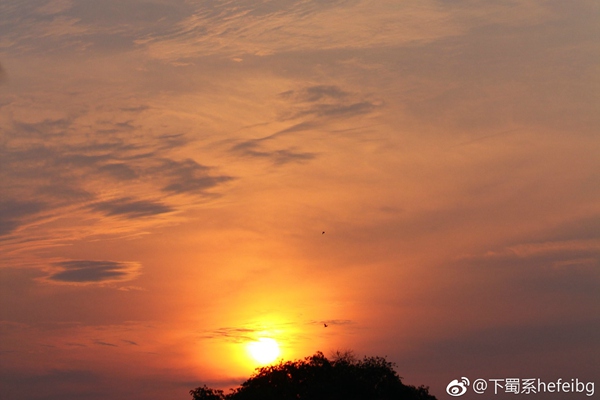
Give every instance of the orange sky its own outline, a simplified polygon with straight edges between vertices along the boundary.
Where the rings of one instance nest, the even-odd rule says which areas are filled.
[[[488,1],[252,0],[8,0],[0,3],[0,380],[6,399],[185,399],[195,386],[236,387],[257,367],[245,345],[263,336],[278,340],[284,360],[350,349],[358,355],[387,356],[407,384],[428,385],[439,399],[449,398],[445,385],[456,378],[523,378],[595,380],[600,369],[600,74],[600,8],[596,1]]]

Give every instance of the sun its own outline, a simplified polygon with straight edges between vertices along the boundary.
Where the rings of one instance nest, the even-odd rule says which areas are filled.
[[[258,341],[250,342],[247,346],[248,351],[253,358],[261,364],[268,364],[276,360],[280,353],[279,345],[274,339],[270,338],[258,338]]]

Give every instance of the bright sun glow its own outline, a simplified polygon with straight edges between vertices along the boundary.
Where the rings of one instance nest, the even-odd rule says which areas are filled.
[[[280,350],[278,344],[274,339],[268,338],[259,338],[257,341],[249,343],[247,347],[249,352],[254,359],[258,362],[262,364],[268,364],[274,361],[280,354]]]

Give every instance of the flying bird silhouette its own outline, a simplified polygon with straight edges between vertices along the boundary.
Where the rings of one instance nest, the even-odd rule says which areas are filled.
[[[324,325],[325,328],[328,327],[328,326],[325,322]]]
[[[325,231],[322,231],[322,234],[325,234]]]

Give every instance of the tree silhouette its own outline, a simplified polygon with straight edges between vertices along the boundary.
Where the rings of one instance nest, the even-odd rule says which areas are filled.
[[[222,390],[209,389],[205,384],[204,386],[195,389],[190,391],[190,393],[193,397],[194,400],[198,399],[207,400],[221,400],[227,398],[224,395]]]
[[[426,386],[417,387],[403,384],[394,369],[394,364],[381,357],[367,357],[357,361],[350,352],[338,353],[329,361],[320,351],[313,355],[302,360],[284,362],[274,365],[258,368],[254,374],[238,388],[225,396],[221,390],[214,390],[203,386],[190,391],[194,400],[393,400],[437,400],[434,396],[430,395]]]

